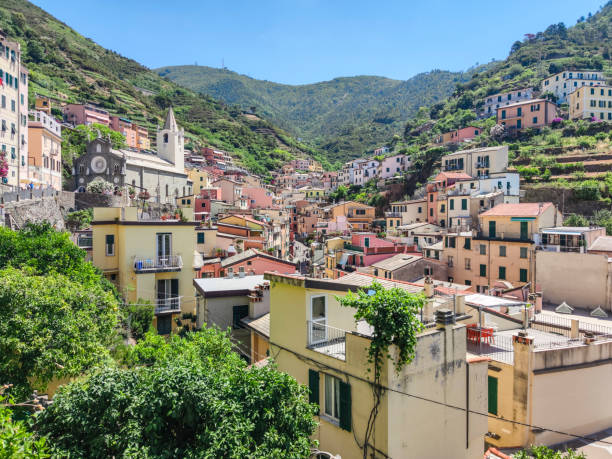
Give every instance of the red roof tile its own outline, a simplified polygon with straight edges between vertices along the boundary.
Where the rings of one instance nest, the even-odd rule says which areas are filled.
[[[541,203],[508,203],[500,204],[480,214],[482,216],[499,216],[522,217],[536,217],[540,215],[551,206],[554,205],[550,202],[545,202]]]

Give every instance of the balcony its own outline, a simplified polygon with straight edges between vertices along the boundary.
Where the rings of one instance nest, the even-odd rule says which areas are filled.
[[[138,274],[142,273],[163,272],[173,272],[180,271],[183,265],[181,255],[169,255],[162,257],[135,257],[134,262],[134,271]]]
[[[386,212],[385,213],[385,217],[390,218],[401,218],[401,214],[400,212],[388,211]]]
[[[556,252],[567,252],[580,253],[584,253],[584,246],[571,246],[556,244],[543,244],[540,246],[543,251]]]
[[[316,352],[327,355],[340,360],[346,360],[346,331],[344,330],[329,326],[322,322],[318,321],[307,321],[307,337],[308,341],[307,348]]]
[[[180,297],[171,297],[167,298],[158,299],[155,308],[155,314],[164,314],[177,313],[181,312]]]

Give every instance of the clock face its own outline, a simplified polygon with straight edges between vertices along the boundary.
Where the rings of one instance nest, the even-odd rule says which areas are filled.
[[[101,156],[97,156],[92,159],[91,166],[92,171],[99,174],[104,173],[107,167],[107,162],[105,158]]]

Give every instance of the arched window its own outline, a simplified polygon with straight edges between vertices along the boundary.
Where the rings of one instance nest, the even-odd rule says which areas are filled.
[[[163,139],[164,143],[168,143],[168,135],[166,132],[163,136]]]

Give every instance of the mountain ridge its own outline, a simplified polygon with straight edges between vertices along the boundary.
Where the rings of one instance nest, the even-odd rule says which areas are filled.
[[[204,66],[186,65],[162,67],[154,70],[160,75],[183,86],[247,110],[253,107],[263,116],[296,136],[305,138],[308,142],[326,152],[330,161],[341,161],[359,156],[385,142],[389,135],[400,133],[404,123],[422,106],[437,102],[451,95],[457,82],[468,81],[473,71],[457,72],[434,70],[418,74],[407,80],[398,80],[376,75],[343,76],[320,82],[297,85],[291,85],[256,79],[230,70]]]

